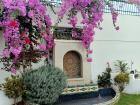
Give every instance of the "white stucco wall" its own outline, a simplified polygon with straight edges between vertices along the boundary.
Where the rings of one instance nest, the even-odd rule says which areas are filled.
[[[130,80],[128,85],[126,85],[126,87],[124,91],[125,93],[134,94],[140,94],[140,79],[136,79],[134,78],[134,74],[130,74]]]
[[[115,67],[113,67],[115,61],[118,60],[124,60],[130,64],[132,60],[134,62],[133,69],[135,69],[140,70],[140,54],[139,56],[140,48],[140,26],[140,17],[134,16],[124,15],[120,15],[118,21],[118,25],[120,26],[120,30],[118,31],[114,30],[113,27],[111,19],[111,17],[109,14],[105,14],[104,17],[104,21],[102,25],[104,29],[100,31],[101,30],[97,30],[96,33],[95,40],[92,45],[91,48],[93,49],[93,53],[92,74],[93,81],[96,82],[97,80],[97,75],[101,73],[105,70],[106,64],[106,62],[110,62],[110,63],[114,73],[115,71]]]

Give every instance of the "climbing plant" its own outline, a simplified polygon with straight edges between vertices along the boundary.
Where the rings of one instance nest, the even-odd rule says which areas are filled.
[[[51,20],[47,11],[46,7],[38,0],[2,0],[1,3],[0,23],[0,27],[2,28],[4,40],[5,40],[5,47],[2,53],[2,55],[4,63],[4,69],[5,69],[14,73],[16,73],[16,70],[20,68],[21,64],[25,70],[26,66],[31,66],[31,62],[38,62],[43,56],[47,57],[47,55],[50,49],[52,49],[53,45],[54,45],[53,38],[51,30]]]
[[[96,27],[97,28],[101,30],[102,29],[101,24],[102,23],[104,18],[103,19],[104,10],[106,6],[107,5],[110,9],[112,17],[113,24],[116,30],[119,30],[119,26],[116,25],[117,21],[118,14],[113,4],[112,5],[112,1],[119,1],[123,2],[132,3],[138,5],[140,4],[140,0],[127,0],[129,1],[123,0],[62,0],[62,3],[60,7],[60,11],[58,13],[59,20],[60,20],[66,15],[68,16],[69,24],[73,27],[72,36],[74,37],[78,37],[79,39],[79,32],[77,32],[76,27],[77,24],[80,20],[80,22],[83,27],[82,26],[82,31],[80,35],[82,41],[82,45],[88,50],[90,46],[94,39]],[[81,19],[78,18],[79,14],[81,15]]]
[[[22,64],[22,66],[24,70],[27,66],[31,66],[32,61],[33,62],[38,62],[44,55],[46,59],[48,56],[49,51],[52,50],[54,44],[53,37],[51,30],[52,23],[46,8],[39,0],[1,0],[0,3],[0,26],[3,32],[3,36],[6,44],[4,49],[2,53],[2,57],[4,64],[4,69],[16,73],[16,70],[20,68]],[[107,4],[110,8],[112,16],[113,24],[116,30],[119,30],[119,27],[116,25],[117,19],[118,14],[113,6],[113,4],[111,4],[111,0],[63,0],[58,13],[57,12],[58,18],[58,20],[62,20],[65,14],[68,16],[69,24],[71,24],[73,28],[72,32],[72,36],[76,38],[78,37],[79,39],[79,35],[76,29],[76,26],[78,21],[77,14],[80,13],[82,18],[81,23],[83,27],[82,26],[82,31],[80,35],[82,42],[83,46],[87,49],[89,49],[91,43],[94,39],[95,31],[96,28],[101,29],[103,28],[99,25],[102,23],[103,19],[104,9]],[[130,0],[127,2],[132,3],[138,5],[140,4],[140,0]]]

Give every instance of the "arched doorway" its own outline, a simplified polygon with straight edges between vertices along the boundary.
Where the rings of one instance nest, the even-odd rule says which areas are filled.
[[[63,61],[63,66],[65,74],[69,77],[67,78],[81,78],[82,76],[82,62],[80,54],[75,51],[71,51],[67,52],[64,56]]]

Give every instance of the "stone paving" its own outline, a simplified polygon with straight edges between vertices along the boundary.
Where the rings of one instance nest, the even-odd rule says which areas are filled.
[[[83,99],[70,101],[59,104],[56,105],[92,105],[104,102],[111,100],[113,98],[110,96],[106,96],[108,97],[101,97],[95,98]]]

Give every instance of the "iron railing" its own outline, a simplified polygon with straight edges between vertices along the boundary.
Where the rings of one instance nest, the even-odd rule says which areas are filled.
[[[116,9],[116,10],[119,14],[130,15],[136,16],[140,16],[140,10],[136,5],[125,2],[127,0],[111,0],[110,2],[113,4]],[[41,1],[45,4],[49,4],[50,3],[55,6],[59,6],[61,4],[61,0],[52,0],[54,1],[50,0],[43,0]],[[106,6],[104,10],[105,13],[110,13],[110,10],[108,6]]]
[[[116,10],[119,14],[129,15],[140,16],[140,8],[133,4],[128,3],[124,2],[121,0],[117,0],[115,1],[116,0],[112,1],[111,2],[114,6]],[[106,6],[104,12],[109,13],[110,13],[110,10],[108,6]]]

